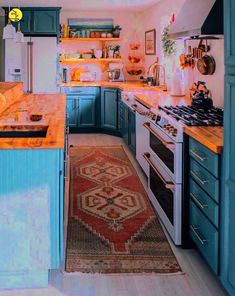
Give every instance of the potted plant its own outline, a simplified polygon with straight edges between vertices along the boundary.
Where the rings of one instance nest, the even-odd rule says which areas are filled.
[[[114,53],[114,58],[119,58],[120,56],[120,45],[116,45],[113,47]]]
[[[117,26],[114,26],[112,31],[113,35],[114,38],[118,38],[120,36],[120,32],[122,29],[119,25],[115,25]]]

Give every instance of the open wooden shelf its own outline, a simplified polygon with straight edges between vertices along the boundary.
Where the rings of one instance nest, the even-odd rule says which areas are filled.
[[[124,39],[122,38],[60,38],[60,41],[63,42],[74,41],[72,42],[88,41],[120,41]]]
[[[117,58],[99,58],[101,59],[96,58],[92,58],[84,59],[86,58],[82,58],[78,59],[61,59],[60,62],[62,64],[79,63],[84,62],[84,63],[91,62],[98,62],[102,63],[113,62],[121,62],[121,59]]]

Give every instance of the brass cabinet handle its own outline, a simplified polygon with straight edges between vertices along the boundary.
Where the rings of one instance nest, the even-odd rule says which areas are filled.
[[[199,228],[197,228],[192,225],[190,225],[190,227],[193,232],[201,244],[203,245],[208,241],[206,239],[202,238],[201,237],[198,233],[197,230],[199,230]]]
[[[195,194],[191,193],[190,194],[190,195],[192,198],[201,209],[205,209],[204,208],[209,206],[207,204],[203,204],[198,198]]]
[[[207,158],[200,155],[199,155],[197,150],[190,149],[190,152],[197,158],[201,161],[202,161],[202,162],[206,160]]]
[[[131,109],[135,110],[138,114],[142,115],[146,115],[146,112],[142,111],[140,111],[142,110],[138,108],[136,104],[134,104],[130,106],[133,108]]]
[[[150,131],[156,138],[158,138],[161,143],[165,146],[170,149],[175,147],[174,143],[172,142],[165,141],[165,140],[152,129],[150,124],[149,122],[145,122],[143,125],[146,129]]]
[[[175,184],[172,182],[170,182],[166,181],[159,171],[157,169],[153,163],[150,158],[150,154],[147,152],[143,154],[144,159],[146,160],[158,176],[164,184],[167,189],[173,189],[175,188]]]
[[[201,176],[198,176],[195,172],[191,170],[190,172],[191,174],[200,184],[205,185],[207,183],[209,182],[207,180],[203,180],[199,177]]]

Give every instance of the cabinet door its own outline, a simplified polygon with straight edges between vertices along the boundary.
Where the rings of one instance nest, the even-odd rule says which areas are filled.
[[[221,196],[221,251],[222,249],[221,263],[222,279],[226,287],[231,295],[235,295],[235,233],[234,229],[235,221],[235,150],[235,140],[234,136],[235,132],[235,76],[225,76],[225,93],[224,138],[224,157],[223,170],[224,176],[223,180],[224,186]]]
[[[234,229],[235,221],[235,146],[235,140],[234,136],[235,132],[235,33],[234,29],[235,23],[235,0],[224,0],[224,27],[225,49],[225,91],[224,114],[224,146],[222,179],[223,185],[223,191],[221,195],[221,258],[220,262],[221,266],[221,278],[224,285],[230,295],[235,295],[235,233]]]
[[[133,110],[129,109],[129,124],[128,128],[129,132],[128,139],[129,137],[129,147],[133,152],[135,155],[136,149],[136,124],[135,120],[136,120],[135,112]]]
[[[20,28],[23,34],[29,34],[31,29],[31,24],[32,18],[31,11],[25,10],[22,9],[23,15],[22,20],[20,22]],[[17,29],[18,29],[18,22],[12,22],[13,26]]]
[[[96,95],[79,95],[78,119],[78,123],[79,127],[95,127],[96,123],[96,115],[95,117],[96,111]]]
[[[37,10],[33,12],[34,17],[33,26],[33,32],[36,34],[57,34],[58,32],[58,12],[54,10]]]
[[[225,50],[225,57],[226,73],[234,75],[235,71],[235,35],[234,31],[235,21],[235,1],[233,0],[225,0],[224,3],[224,30]]]
[[[120,105],[120,130],[123,138],[126,144],[128,145],[128,119],[129,121],[128,107],[124,104],[126,103],[121,102]]]
[[[78,96],[74,95],[69,95],[67,96],[66,109],[68,117],[68,123],[69,127],[77,127],[78,125]]]
[[[117,89],[105,88],[104,87],[101,91],[101,127],[104,128],[115,130],[118,128],[118,121],[117,123],[118,117],[117,109],[118,103],[118,93]]]

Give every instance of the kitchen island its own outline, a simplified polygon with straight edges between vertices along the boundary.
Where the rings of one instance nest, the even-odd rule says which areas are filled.
[[[42,114],[48,124],[47,132],[44,138],[0,138],[0,204],[0,243],[1,247],[0,258],[0,289],[17,288],[48,287],[48,273],[49,269],[59,268],[60,264],[63,259],[63,213],[64,191],[64,157],[65,135],[65,107],[66,101],[64,95],[26,95],[17,93],[20,89],[19,83],[8,89],[7,103],[1,114],[1,121],[12,118],[11,124],[14,128],[14,118],[20,108],[26,110],[31,114]],[[3,83],[0,84],[0,92],[3,93]],[[10,92],[15,95],[10,97]]]

